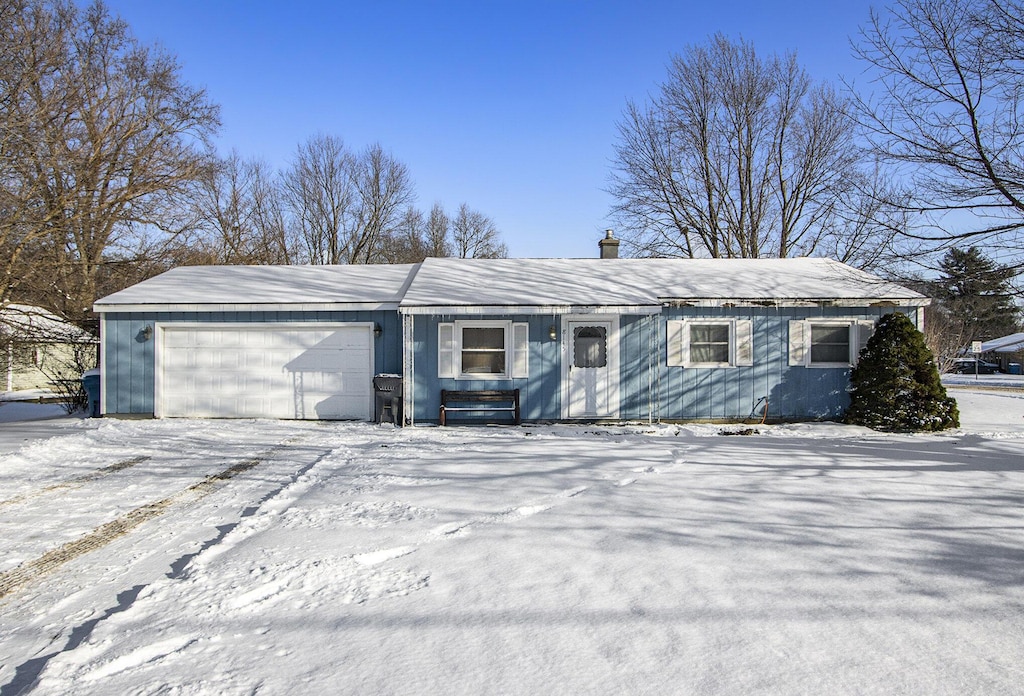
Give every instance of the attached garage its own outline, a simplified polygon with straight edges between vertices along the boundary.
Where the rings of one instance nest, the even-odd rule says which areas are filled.
[[[100,315],[101,351],[101,414],[122,417],[262,418],[324,420],[372,420],[374,413],[374,374],[403,372],[403,327],[397,306],[418,265],[385,266],[201,266],[176,268],[98,301],[94,307]]]
[[[366,420],[372,417],[373,324],[156,324],[156,378],[155,411],[156,417],[265,418],[331,420],[349,419]]]

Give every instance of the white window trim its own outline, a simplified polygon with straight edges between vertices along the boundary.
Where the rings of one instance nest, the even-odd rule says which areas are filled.
[[[511,379],[512,322],[508,320],[460,320],[455,322],[455,333],[454,342],[457,378],[468,380],[504,380]],[[463,330],[467,328],[503,328],[504,367],[501,373],[466,373],[463,369]]]
[[[529,324],[516,322],[509,319],[461,319],[453,322],[439,324],[438,342],[441,338],[442,326],[449,325],[453,331],[452,352],[452,374],[444,374],[444,361],[449,359],[438,350],[438,376],[442,379],[471,380],[511,380],[529,377]],[[462,338],[464,329],[501,329],[504,337],[505,364],[502,373],[485,374],[464,372],[462,366]]]
[[[752,330],[750,320],[733,318],[724,319],[718,318],[689,318],[668,321],[668,365],[704,369],[716,369],[742,367],[752,365],[752,346],[747,347],[748,359],[742,362],[738,359],[738,326],[741,321],[745,326],[744,332],[748,341],[752,341]],[[704,325],[727,326],[729,330],[729,355],[728,362],[696,362],[691,360],[690,345],[691,327]]]
[[[798,321],[802,324],[803,356],[802,363],[796,363],[812,369],[825,369],[848,368],[855,366],[859,358],[860,350],[873,331],[875,320],[870,320],[854,318],[824,318],[822,319],[807,319]],[[812,326],[844,326],[848,328],[849,334],[849,351],[848,362],[812,362],[812,344],[811,340]],[[791,330],[791,341],[793,335]]]

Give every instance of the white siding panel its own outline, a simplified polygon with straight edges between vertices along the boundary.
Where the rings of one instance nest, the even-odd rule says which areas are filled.
[[[163,327],[160,357],[160,415],[172,417],[255,417],[301,419],[370,419],[372,415],[373,337],[369,327],[283,327],[268,324],[239,327]]]

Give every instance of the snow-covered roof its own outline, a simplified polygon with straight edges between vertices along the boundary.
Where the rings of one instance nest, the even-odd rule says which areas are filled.
[[[837,262],[818,258],[776,259],[467,259],[429,258],[421,264],[393,265],[290,266],[217,266],[179,267],[95,302],[98,312],[131,311],[156,308],[166,311],[240,310],[284,306],[290,309],[398,309],[405,313],[513,311],[526,312],[579,309],[657,313],[664,304],[720,305],[725,304],[891,304],[916,306],[929,303],[923,295]]]
[[[390,265],[270,266],[204,266],[178,267],[97,301],[94,308],[99,312],[131,311],[158,308],[164,311],[229,311],[284,306],[293,310],[334,309],[366,309],[397,308],[417,264]]]
[[[20,340],[44,342],[71,343],[91,342],[96,340],[94,336],[81,328],[66,321],[52,312],[37,306],[12,303],[0,310],[0,331],[12,335]]]
[[[817,258],[788,259],[508,259],[490,260],[426,259],[401,302],[402,312],[421,313],[441,307],[457,310],[515,307],[520,308],[609,307],[658,310],[665,304],[719,305],[724,304],[806,304],[810,303],[927,305],[928,301],[923,295],[835,261]]]
[[[1024,351],[1024,333],[1017,333],[995,339],[982,343],[982,352],[1004,352],[1011,353]]]

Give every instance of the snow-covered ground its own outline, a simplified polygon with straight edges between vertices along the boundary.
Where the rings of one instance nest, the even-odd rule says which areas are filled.
[[[755,427],[757,434],[735,435],[743,426],[589,426],[438,428],[258,421],[138,421],[53,419],[52,439],[9,440],[0,424],[0,443],[15,448],[0,457],[0,694],[622,694],[894,694],[1012,694],[1024,689],[1024,392],[951,388],[961,405],[963,429],[938,435],[888,435],[832,424]]]
[[[942,374],[941,379],[945,386],[954,388],[967,387],[1020,389],[1024,390],[1024,375],[1013,375],[1000,373],[988,375],[956,374]]]

